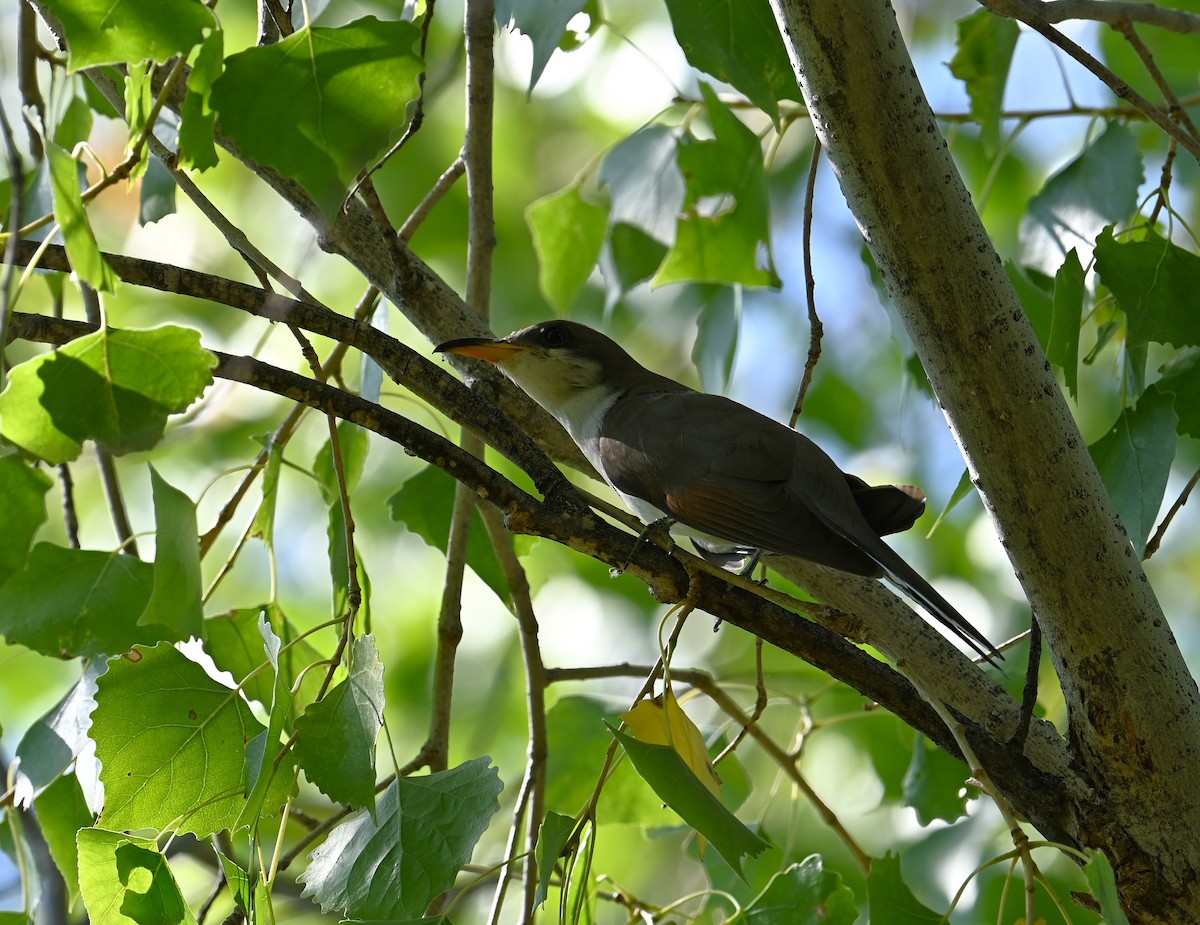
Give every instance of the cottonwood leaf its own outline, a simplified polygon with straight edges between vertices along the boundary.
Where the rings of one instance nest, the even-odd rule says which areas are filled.
[[[539,829],[537,844],[537,868],[539,881],[534,900],[534,909],[543,904],[547,898],[554,869],[575,827],[575,818],[552,811],[548,811]]]
[[[1080,262],[1076,251],[1072,249],[1055,275],[1053,295],[1053,312],[1049,341],[1045,347],[1048,359],[1063,370],[1065,384],[1072,398],[1078,398],[1078,355],[1080,328],[1085,290],[1084,284],[1085,272]]]
[[[246,745],[264,729],[237,692],[217,682],[169,644],[136,648],[133,656],[110,659],[108,672],[100,678],[91,729],[105,789],[105,805],[99,824],[116,828],[163,830],[169,828],[203,838],[234,825],[244,802],[247,766]],[[278,774],[268,804],[277,809],[288,796],[292,780]]]
[[[1097,238],[1095,253],[1097,275],[1112,292],[1127,319],[1129,343],[1141,345],[1150,342],[1169,344],[1179,347],[1200,345],[1200,314],[1194,310],[1195,295],[1200,289],[1200,258],[1148,230],[1146,240],[1120,243],[1115,240],[1111,227],[1106,227]]]
[[[968,792],[965,785],[970,772],[966,765],[932,745],[924,736],[918,735],[915,740],[910,762],[903,781],[904,803],[914,809],[921,824],[928,825],[939,818],[951,823],[965,814]]]
[[[179,165],[186,168],[204,170],[217,165],[218,157],[214,141],[216,114],[210,104],[211,87],[223,70],[223,30],[213,32],[205,38],[194,58],[187,80],[187,89],[181,113],[178,141]]]
[[[599,172],[600,184],[609,188],[612,202],[610,217],[612,225],[627,224],[641,230],[647,235],[666,245],[674,243],[677,221],[687,193],[684,178],[679,166],[677,133],[668,127],[655,124],[639,130],[616,145],[605,157]]]
[[[903,879],[898,855],[888,854],[873,859],[867,881],[869,912],[868,922],[886,922],[890,925],[935,925],[946,921],[946,917],[931,910],[919,902]]]
[[[486,756],[442,772],[396,780],[378,797],[375,820],[365,810],[338,826],[310,856],[311,863],[299,878],[305,883],[304,896],[310,896],[326,912],[335,909],[348,918],[411,919],[421,918],[432,899],[453,885],[456,874],[470,858],[475,845],[499,807],[498,796],[502,788],[499,775]]]
[[[204,625],[205,649],[219,669],[229,672],[249,700],[257,700],[269,709],[273,703],[275,681],[274,672],[266,669],[268,658],[264,648],[259,621],[265,620],[283,643],[277,659],[279,672],[286,679],[289,690],[304,671],[304,677],[292,703],[293,709],[299,710],[316,698],[321,684],[320,672],[304,670],[324,657],[306,638],[298,640],[300,633],[276,604],[265,604],[258,607],[243,608],[206,619]]]
[[[432,465],[409,479],[387,502],[393,520],[401,522],[411,532],[421,537],[428,544],[445,554],[448,547],[448,524],[453,506],[456,481]],[[472,514],[466,561],[471,568],[499,597],[505,606],[509,606],[510,594],[507,579],[496,558],[481,517],[477,511]],[[529,548],[518,541],[518,551]]]
[[[1153,387],[1143,393],[1135,407],[1123,410],[1116,423],[1104,437],[1090,446],[1089,450],[1135,550],[1141,555],[1157,519],[1176,449],[1177,417],[1173,409],[1174,397]]]
[[[117,276],[102,256],[82,200],[79,164],[69,152],[52,142],[46,142],[45,149],[48,159],[53,200],[54,216],[60,227],[71,268],[85,282],[101,292],[111,292],[116,288]]]
[[[123,553],[71,549],[40,542],[31,552],[24,568],[0,588],[0,632],[10,643],[20,644],[51,657],[92,657],[124,652],[137,643],[151,643],[174,637],[169,627],[138,623],[153,588],[153,566]]]
[[[770,116],[774,123],[779,126],[778,100],[787,99],[800,101],[801,93],[778,25],[768,0],[666,0],[675,35],[689,63],[698,69],[734,87]]]
[[[770,844],[749,829],[728,810],[687,765],[674,748],[664,745],[646,744],[610,725],[609,729],[621,744],[639,774],[650,786],[658,797],[680,816],[683,820],[711,843],[713,847],[738,874],[743,877],[742,858],[758,856]]]
[[[15,444],[54,465],[76,459],[85,440],[95,439],[116,454],[149,449],[161,439],[168,417],[186,410],[212,381],[211,368],[217,363],[214,355],[200,346],[198,331],[174,325],[139,331],[106,329],[81,337],[51,353],[43,354],[11,369],[8,385],[0,396],[0,432]]]
[[[414,23],[366,17],[336,28],[313,27],[302,29],[274,44],[247,49],[226,57],[224,73],[213,83],[208,105],[217,113],[222,131],[236,141],[243,155],[274,168],[299,182],[330,220],[336,214],[357,174],[385,151],[407,122],[407,107],[418,97],[418,77],[424,66],[415,49],[421,34]]]
[[[589,0],[498,0],[495,7],[495,18],[499,27],[514,29],[529,37],[533,47],[533,59],[528,93],[532,92],[553,53],[560,47],[568,23],[585,8]]]
[[[104,64],[135,63],[149,59],[162,64],[175,55],[184,54],[201,41],[204,30],[215,28],[214,14],[199,0],[45,0],[46,7],[61,22],[67,41],[69,70],[73,72],[85,68]]]
[[[18,807],[28,807],[40,792],[57,780],[89,743],[87,732],[90,725],[90,714],[95,706],[96,680],[105,667],[101,660],[86,661],[82,677],[60,701],[27,729],[17,748],[16,797]]]
[[[77,835],[80,887],[91,925],[194,925],[195,920],[163,854],[159,852],[153,840],[99,828],[84,828]]]
[[[0,457],[0,498],[4,499],[0,514],[0,585],[24,566],[33,537],[46,518],[45,496],[52,484],[51,477],[15,455]]]
[[[91,826],[94,820],[77,777],[72,773],[61,776],[38,796],[34,802],[38,823],[52,858],[67,887],[67,904],[69,909],[79,895],[79,863],[76,836],[80,829]]]
[[[539,285],[544,295],[560,311],[566,311],[595,268],[604,240],[609,210],[584,199],[578,186],[571,186],[532,203],[525,213],[539,262]]]
[[[858,919],[858,911],[852,890],[843,883],[839,873],[825,869],[820,855],[811,855],[802,862],[791,865],[773,876],[765,889],[744,911],[744,921],[751,925],[852,925]]]
[[[1075,159],[1047,180],[1041,191],[1032,198],[1019,229],[1022,250],[1022,262],[1049,274],[1055,273],[1069,250],[1077,249],[1082,261],[1089,258],[1097,235],[1107,225],[1125,218],[1135,210],[1138,190],[1143,174],[1142,161],[1132,132],[1122,124],[1114,122]]]
[[[679,143],[679,167],[686,180],[687,192],[675,240],[654,279],[654,286],[683,280],[779,287],[770,252],[769,208],[765,173],[759,139],[719,100],[710,86],[700,85],[715,138],[702,141],[689,137]]]
[[[169,485],[151,465],[150,469],[156,528],[153,592],[138,621],[139,625],[162,625],[170,628],[175,640],[201,635],[203,626],[202,585],[196,506],[186,494]]]
[[[375,747],[382,724],[384,704],[383,665],[379,658],[373,636],[367,635],[354,640],[348,677],[327,692],[321,700],[309,705],[296,722],[295,757],[310,781],[334,801],[375,812]]]
[[[971,115],[980,127],[985,152],[995,154],[1000,138],[1000,117],[1007,78],[1020,29],[1016,22],[981,9],[957,22],[957,48],[949,66],[953,75],[964,83],[970,102]]]
[[[1158,390],[1171,393],[1175,396],[1174,409],[1178,417],[1178,434],[1200,438],[1200,350],[1191,348],[1162,367],[1163,377],[1155,384]]]

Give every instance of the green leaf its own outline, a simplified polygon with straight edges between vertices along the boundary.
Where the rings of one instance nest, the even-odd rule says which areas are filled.
[[[246,789],[247,795],[233,828],[254,827],[262,817],[264,806],[280,788],[284,788],[295,774],[295,758],[290,751],[281,758],[283,750],[283,732],[292,712],[292,698],[287,677],[279,669],[279,659],[282,643],[269,624],[260,618],[258,626],[268,659],[275,673],[273,696],[270,706],[267,729],[250,741],[247,747]]]
[[[534,909],[546,902],[554,869],[575,827],[575,818],[552,811],[548,811],[539,830],[537,845],[537,868],[539,881],[534,900]]]
[[[692,361],[698,370],[702,390],[722,395],[727,389],[731,376],[738,346],[741,316],[741,292],[739,287],[705,286],[709,293],[697,321],[698,334],[692,352]]]
[[[904,803],[914,809],[921,824],[927,826],[937,819],[952,822],[966,814],[967,790],[965,785],[970,771],[964,763],[948,755],[919,734],[915,738],[910,764],[903,780]]]
[[[81,279],[99,291],[113,292],[118,278],[102,257],[82,201],[80,184],[79,165],[70,153],[52,142],[46,142],[45,147],[48,158],[54,206],[54,216],[60,227],[71,266]]]
[[[1192,349],[1173,359],[1162,368],[1163,376],[1155,385],[1159,391],[1172,393],[1175,397],[1174,408],[1178,416],[1178,434],[1200,438],[1200,350]]]
[[[117,454],[149,449],[161,439],[169,415],[184,412],[212,381],[211,370],[217,358],[199,346],[199,332],[173,325],[135,332],[104,329],[74,340],[53,353],[43,354],[11,369],[8,387],[0,395],[0,430],[10,441],[52,464],[74,460],[86,439],[96,439]]]
[[[168,645],[134,649],[135,658],[123,657],[110,660],[108,672],[100,678],[91,730],[105,788],[105,805],[100,824],[121,828],[172,829],[202,838],[234,825],[244,801],[247,760],[245,747],[263,728],[237,693],[208,677],[203,668]],[[292,781],[280,778],[274,806],[282,805]]]
[[[377,821],[364,811],[336,827],[310,857],[311,863],[299,879],[305,883],[304,896],[310,896],[327,912],[334,909],[351,918],[420,918],[433,898],[453,885],[456,874],[469,859],[475,845],[499,807],[498,795],[502,788],[498,773],[484,756],[449,770],[422,777],[399,778],[377,798]]]
[[[84,828],[78,834],[79,876],[81,891],[92,925],[147,925],[152,922],[161,925],[194,925],[195,921],[163,854],[158,851],[153,840],[99,828]]]
[[[836,872],[825,870],[821,856],[811,855],[803,861],[792,865],[773,876],[766,889],[745,909],[744,920],[748,925],[852,925],[859,916],[853,893]]]
[[[566,312],[595,267],[604,241],[609,209],[591,203],[584,199],[578,186],[573,185],[534,202],[527,209],[526,216],[539,262],[539,286],[546,297],[559,311]]]
[[[1029,319],[1039,343],[1045,348],[1049,340],[1053,326],[1053,282],[1049,276],[1032,267],[1018,265],[1007,260],[1004,265],[1005,271],[1019,298],[1026,315]]]
[[[278,497],[279,478],[284,456],[282,445],[271,440],[262,474],[261,483],[262,500],[256,512],[249,534],[261,538],[268,548],[272,548],[274,540],[274,531],[275,515]]]
[[[1106,856],[1098,851],[1092,851],[1084,870],[1093,896],[1098,902],[1106,925],[1130,925],[1121,903],[1114,872]]]
[[[375,812],[375,753],[377,737],[382,726],[384,703],[383,668],[376,649],[373,636],[367,635],[354,640],[348,677],[326,693],[322,699],[310,705],[296,722],[295,758],[310,781],[334,801]]]
[[[209,103],[212,86],[223,71],[223,31],[217,30],[208,35],[204,40],[194,58],[187,82],[187,90],[182,109],[178,140],[179,163],[181,167],[203,171],[218,164],[218,157],[214,141],[216,114]]]
[[[1179,347],[1200,345],[1200,315],[1193,309],[1195,295],[1200,289],[1200,258],[1148,230],[1148,240],[1118,243],[1113,236],[1111,227],[1105,227],[1096,241],[1096,269],[1100,279],[1113,293],[1127,320],[1129,342],[1133,344],[1152,342],[1169,344]]]
[[[259,621],[266,620],[283,643],[277,659],[279,668],[290,690],[305,668],[324,658],[307,639],[296,639],[300,634],[277,605],[267,604],[257,607],[244,608],[206,619],[204,625],[205,649],[219,669],[229,672],[241,687],[248,699],[257,700],[269,709],[274,701],[274,680],[272,671],[262,669],[268,662]],[[315,698],[321,685],[320,672],[307,671],[294,699],[293,708],[300,709]]]
[[[660,266],[667,252],[666,246],[637,227],[623,223],[613,224],[601,252],[599,265],[605,280],[606,296],[606,311],[614,307],[624,294],[639,284],[651,278]]]
[[[614,147],[605,157],[599,172],[599,182],[609,188],[612,204],[609,219],[614,229],[623,224],[639,229],[652,238],[666,245],[674,243],[677,223],[687,192],[683,176],[680,170],[678,139],[675,131],[663,125],[653,124],[634,133]]]
[[[496,22],[500,28],[509,28],[519,31],[530,39],[533,47],[533,60],[528,93],[532,92],[552,54],[560,47],[567,25],[587,4],[587,0],[498,0],[495,9]]]
[[[363,473],[370,446],[368,433],[364,428],[351,421],[338,421],[337,432],[347,492],[352,491],[359,481]],[[313,469],[327,504],[340,503],[340,493],[331,442],[327,438],[313,460]]]
[[[974,487],[969,470],[965,468],[949,500],[926,535],[927,539],[937,530],[951,510],[971,493]]]
[[[78,830],[91,826],[94,820],[85,799],[77,777],[72,773],[60,777],[42,792],[35,800],[35,807],[40,828],[52,858],[63,878],[68,890],[68,906],[72,906],[80,894],[79,879],[79,863],[76,839]]]
[[[594,787],[596,770],[603,762],[612,739],[605,726],[605,720],[616,718],[616,713],[599,700],[585,696],[564,696],[548,710],[546,722],[548,742],[546,804],[549,809],[573,813],[589,798]],[[599,824],[635,824],[649,827],[663,825],[663,811],[658,800],[628,763],[622,762],[606,781],[597,814]]]
[[[407,122],[407,107],[418,96],[418,78],[424,67],[414,48],[419,40],[419,30],[413,23],[364,17],[339,28],[304,28],[275,44],[247,49],[225,59],[225,72],[213,83],[209,104],[217,112],[222,131],[234,139],[244,155],[272,167],[301,183],[329,219],[336,214],[357,174],[385,151]]]
[[[167,627],[142,625],[138,622],[153,589],[153,567],[125,554],[63,548],[42,542],[33,548],[25,567],[0,588],[0,631],[11,644],[20,644],[52,657],[98,656],[124,652],[138,642],[149,643],[172,637]]]
[[[1020,29],[1015,20],[997,16],[986,10],[981,9],[957,22],[957,50],[949,65],[952,73],[965,84],[970,103],[971,114],[980,127],[984,149],[990,155],[995,154],[1000,142],[1000,117],[1007,78]]]
[[[345,520],[331,442],[327,439],[314,459],[313,468],[327,505],[327,535],[333,599],[332,606],[334,613],[345,613],[349,599],[349,558]],[[369,446],[369,438],[365,429],[349,421],[340,421],[337,430],[347,494],[355,487],[364,469]]]
[[[1076,250],[1072,249],[1056,274],[1054,283],[1052,324],[1046,351],[1049,360],[1063,370],[1065,383],[1072,398],[1078,399],[1079,338],[1085,288],[1084,283],[1085,272],[1079,260]]]
[[[86,663],[81,679],[62,698],[58,703],[29,727],[17,747],[16,792],[17,806],[27,807],[36,796],[57,780],[89,743],[90,714],[95,706],[96,679],[105,667],[103,662],[95,660]]]
[[[33,537],[46,518],[45,495],[53,483],[50,477],[16,456],[0,457],[0,496],[4,501],[0,515],[0,585],[24,566]]]
[[[701,85],[715,139],[704,141],[691,140],[679,147],[679,166],[688,184],[684,212],[678,223],[675,241],[654,279],[654,286],[687,280],[779,287],[770,252],[769,208],[765,173],[759,139],[721,102],[709,86]]]
[[[171,486],[150,465],[150,472],[156,524],[156,537],[153,592],[138,621],[139,625],[157,624],[169,627],[175,639],[186,639],[192,636],[200,637],[203,629],[202,584],[196,506],[187,495]]]
[[[456,482],[437,467],[428,467],[407,481],[387,502],[393,519],[402,523],[411,532],[421,537],[428,544],[445,554],[448,547],[448,527],[451,517]],[[510,594],[507,580],[496,558],[479,513],[474,511],[471,520],[471,531],[467,552],[467,564],[500,598],[503,603],[508,606]]]
[[[155,157],[146,161],[146,170],[139,188],[139,224],[144,226],[158,221],[176,212],[176,196],[177,186],[171,173]]]
[[[1030,201],[1027,213],[1021,221],[1022,262],[1049,274],[1056,272],[1070,249],[1078,249],[1081,255],[1090,256],[1095,238],[1106,224],[1119,221],[1132,214],[1136,207],[1137,191],[1142,179],[1142,163],[1133,134],[1122,124],[1113,122],[1082,154],[1048,180],[1041,191]]]
[[[175,55],[184,54],[201,41],[204,30],[215,28],[215,20],[210,10],[198,0],[46,0],[46,6],[61,23],[66,36],[70,71],[105,64],[137,63],[148,59],[162,64]]]
[[[801,100],[800,90],[779,28],[768,0],[666,0],[675,35],[689,63],[698,69],[734,87],[770,116],[775,125],[779,126],[778,100]]]
[[[1134,409],[1124,409],[1117,421],[1107,434],[1088,448],[1102,477],[1128,535],[1139,556],[1143,553],[1159,511],[1176,449],[1177,418],[1172,406],[1175,398],[1154,388],[1144,392]]]
[[[741,861],[744,856],[756,856],[769,847],[769,843],[749,829],[712,794],[672,747],[643,743],[609,725],[609,729],[621,744],[640,776],[650,785],[656,795],[702,836],[706,838],[738,874],[742,875]]]
[[[248,873],[235,862],[218,850],[217,853],[225,878],[226,884],[237,908],[248,915],[252,910],[251,887],[251,879]]]
[[[869,912],[868,920],[874,922],[886,922],[890,925],[937,925],[946,921],[945,917],[927,908],[917,900],[903,879],[898,856],[889,853],[873,859],[867,881]]]
[[[69,151],[78,143],[87,140],[90,136],[94,122],[93,112],[86,100],[73,95],[52,134],[54,143]]]

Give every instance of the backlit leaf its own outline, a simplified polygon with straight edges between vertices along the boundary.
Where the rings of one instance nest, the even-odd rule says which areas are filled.
[[[485,756],[440,773],[397,779],[377,798],[376,819],[362,811],[331,831],[325,842],[310,855],[311,863],[300,877],[305,884],[304,892],[327,912],[335,909],[348,918],[415,919],[423,915],[431,900],[452,885],[458,872],[470,858],[475,845],[499,807],[498,795],[503,788],[496,770]]]
[[[244,700],[233,690],[211,679],[201,667],[167,644],[153,647],[136,649],[134,656],[111,659],[108,672],[100,678],[91,731],[105,789],[105,805],[99,824],[124,829],[174,829],[204,837],[233,826],[244,803],[248,743],[263,730]],[[283,802],[292,781],[282,779],[273,804],[277,808]]]
[[[778,100],[801,100],[800,90],[778,25],[768,0],[666,0],[676,38],[691,65],[734,87],[770,116],[778,126],[779,120]]]
[[[547,299],[560,311],[565,312],[587,280],[596,265],[604,239],[609,210],[584,199],[578,186],[572,186],[538,200],[530,205],[526,213],[539,263],[539,284]]]
[[[175,55],[185,53],[200,42],[204,31],[215,26],[214,14],[199,0],[45,0],[46,6],[61,22],[67,39],[69,68],[73,71],[102,64],[135,63],[149,59],[162,64]]]
[[[969,97],[972,116],[979,125],[984,146],[989,153],[995,153],[1000,141],[1000,116],[1007,79],[1020,28],[1014,20],[996,15],[985,9],[980,9],[957,22],[957,50],[949,65],[953,75],[964,83]]]
[[[359,171],[386,150],[407,124],[407,106],[416,98],[423,63],[414,50],[420,34],[414,23],[365,17],[338,28],[304,28],[274,44],[251,48],[227,57],[223,74],[213,84],[209,104],[218,114],[221,130],[238,142],[242,154],[276,169],[299,182],[329,218],[335,214]]]
[[[57,465],[77,457],[85,440],[95,439],[117,454],[148,449],[160,441],[168,416],[186,410],[212,381],[211,369],[216,357],[199,346],[199,333],[194,330],[171,325],[149,330],[100,330],[12,368],[8,385],[0,396],[0,433],[32,454]]]

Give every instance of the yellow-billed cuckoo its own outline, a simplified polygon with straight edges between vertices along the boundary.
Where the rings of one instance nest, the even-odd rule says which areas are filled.
[[[723,397],[701,393],[644,368],[609,337],[575,322],[557,320],[536,324],[500,339],[470,338],[443,343],[435,349],[492,362],[561,423],[599,473],[634,512],[649,524],[666,517],[699,535],[698,549],[718,560],[731,549],[745,553],[749,548],[800,558],[859,575],[890,579],[990,663],[1003,656],[879,536],[908,529],[924,510],[924,493],[910,486],[872,486],[842,470],[807,437],[747,407]]]

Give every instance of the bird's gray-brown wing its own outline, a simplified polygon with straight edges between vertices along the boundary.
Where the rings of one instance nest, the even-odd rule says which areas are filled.
[[[1000,656],[994,646],[878,535],[909,527],[924,507],[920,491],[889,486],[874,489],[842,471],[819,447],[802,435],[746,407],[724,398],[682,390],[637,394],[637,401],[618,401],[605,418],[600,433],[601,453],[608,476],[617,489],[645,500],[689,526],[737,544],[797,557],[860,575],[886,575],[989,662]]]
[[[601,430],[601,452],[608,476],[619,490],[650,502],[687,526],[741,545],[799,557],[858,574],[880,575],[880,567],[836,530],[819,511],[832,511],[863,521],[847,481],[834,462],[808,439],[755,411],[723,398],[687,390],[637,394],[634,401],[618,401],[606,417]]]

